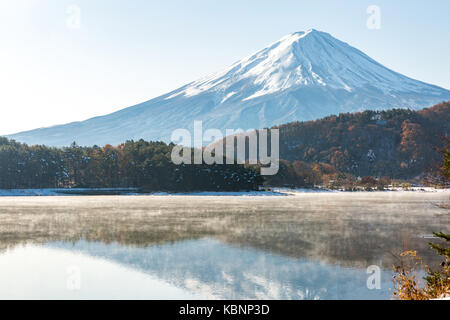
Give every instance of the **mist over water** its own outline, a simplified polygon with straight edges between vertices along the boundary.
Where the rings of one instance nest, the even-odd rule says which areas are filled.
[[[0,198],[0,298],[72,298],[192,299],[389,299],[392,293],[392,266],[397,263],[398,254],[407,250],[417,250],[427,264],[436,264],[440,262],[428,248],[429,236],[433,231],[444,231],[450,225],[448,210],[435,205],[448,202],[449,192],[431,193],[411,192],[371,193],[323,193],[297,194],[289,197],[142,196],[46,197],[10,198]],[[367,268],[373,265],[380,267],[381,290],[367,289]],[[79,273],[80,286],[73,290],[68,288],[74,270]]]

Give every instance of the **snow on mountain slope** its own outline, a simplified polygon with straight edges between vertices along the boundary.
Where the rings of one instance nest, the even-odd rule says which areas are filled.
[[[191,83],[170,93],[135,106],[104,116],[73,123],[14,134],[9,137],[30,144],[44,144],[56,146],[68,145],[74,141],[81,145],[117,144],[130,139],[162,140],[168,142],[173,130],[179,128],[192,129],[194,120],[202,120],[204,128],[233,129],[247,129],[268,127],[293,121],[313,120],[332,114],[365,110],[400,108],[420,109],[450,99],[450,91],[442,88],[411,79],[386,68],[358,50],[324,32],[309,30],[288,35],[264,49],[235,63],[227,69]]]

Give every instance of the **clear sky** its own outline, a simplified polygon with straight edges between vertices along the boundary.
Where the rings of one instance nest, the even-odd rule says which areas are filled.
[[[115,111],[148,100],[208,74],[218,71],[289,33],[313,28],[327,32],[361,50],[384,65],[410,77],[450,89],[450,0],[419,1],[412,0],[276,0],[187,0],[80,0],[76,1],[56,0],[0,0],[0,134],[7,134],[34,128],[81,120]],[[368,28],[367,21],[374,13],[368,14],[366,9],[375,4],[380,10],[379,29]]]

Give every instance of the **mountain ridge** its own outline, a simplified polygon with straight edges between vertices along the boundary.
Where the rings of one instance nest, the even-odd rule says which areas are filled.
[[[350,174],[356,177],[372,176],[377,177],[386,177],[393,179],[419,180],[423,178],[430,179],[430,174],[436,178],[436,170],[442,161],[442,150],[448,146],[448,138],[450,134],[450,101],[417,111],[403,110],[397,109],[377,112],[369,111],[357,113],[334,115],[308,122],[295,122],[276,127],[280,132],[280,158],[293,163],[293,168],[297,167],[302,174],[308,172],[307,167],[325,165],[329,172],[322,174],[321,181],[314,181],[315,185],[326,183],[323,178],[328,175],[333,180],[337,181],[340,177],[339,172]]]

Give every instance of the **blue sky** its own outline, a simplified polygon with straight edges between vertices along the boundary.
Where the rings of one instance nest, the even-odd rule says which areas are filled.
[[[354,46],[386,66],[413,78],[438,85],[450,89],[450,20],[447,15],[450,11],[450,2],[446,0],[422,1],[388,0],[322,0],[318,1],[294,0],[269,1],[243,0],[238,1],[178,0],[155,1],[149,0],[82,0],[76,1],[54,0],[0,0],[0,105],[2,113],[0,120],[0,134],[12,133],[28,129],[79,120],[112,112],[152,98],[225,67],[289,33],[312,28],[328,32],[337,38]],[[377,5],[381,11],[380,29],[373,30],[367,27],[367,7]]]

